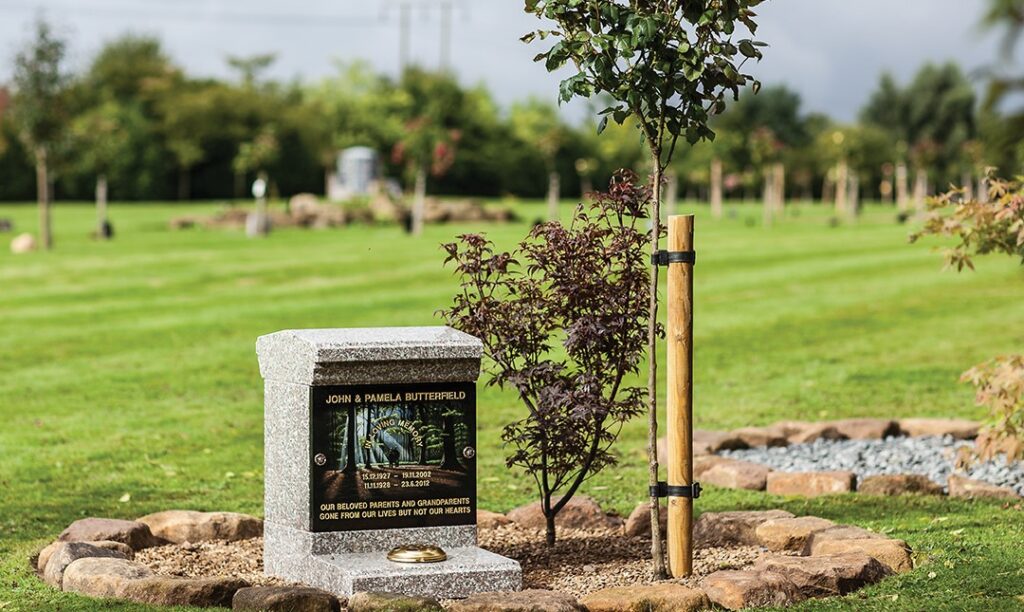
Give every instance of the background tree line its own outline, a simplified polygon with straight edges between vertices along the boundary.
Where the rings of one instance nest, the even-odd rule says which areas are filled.
[[[387,175],[401,178],[408,188],[442,157],[443,171],[430,172],[431,192],[458,195],[577,196],[593,187],[602,187],[619,167],[649,172],[647,156],[634,126],[612,124],[598,137],[596,119],[574,124],[562,120],[555,105],[532,98],[501,109],[485,86],[464,86],[450,74],[411,68],[396,79],[376,73],[362,63],[339,64],[336,74],[313,83],[279,82],[263,78],[274,56],[227,58],[235,76],[228,80],[193,77],[173,62],[156,38],[128,35],[108,42],[79,74],[69,73],[63,60],[63,44],[44,23],[38,23],[34,49],[58,55],[41,83],[17,78],[0,92],[0,200],[31,200],[42,180],[62,199],[93,199],[99,182],[117,200],[200,199],[246,197],[248,184],[259,171],[267,171],[277,195],[325,191],[326,173],[333,169],[337,152],[346,146],[365,145],[380,151]],[[712,120],[716,140],[681,147],[669,170],[671,190],[690,198],[712,199],[719,170],[723,197],[756,199],[773,196],[772,188],[792,199],[896,199],[904,192],[939,192],[950,184],[974,183],[990,164],[1012,174],[1024,166],[1024,148],[1019,145],[1024,123],[977,99],[972,83],[955,64],[925,65],[911,81],[901,84],[884,74],[854,124],[841,124],[822,114],[803,112],[799,95],[783,86],[766,87],[757,95],[745,95]],[[45,117],[33,116],[32,96],[48,95],[52,111]],[[46,179],[37,177],[39,153],[46,156]],[[33,59],[22,52],[15,64]]]

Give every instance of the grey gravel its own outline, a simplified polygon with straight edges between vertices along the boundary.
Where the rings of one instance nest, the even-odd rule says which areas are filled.
[[[844,470],[854,472],[860,480],[873,475],[890,474],[920,474],[945,487],[950,475],[954,473],[954,463],[958,449],[973,442],[955,440],[950,436],[932,437],[890,437],[883,440],[830,440],[820,439],[811,443],[780,447],[722,451],[719,455],[763,464],[777,471],[796,472]],[[1019,494],[1024,495],[1024,462],[1018,461],[1008,465],[1004,458],[978,464],[961,473],[967,477],[1014,489]]]

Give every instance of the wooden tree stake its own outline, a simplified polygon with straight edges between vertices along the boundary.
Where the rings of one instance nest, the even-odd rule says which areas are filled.
[[[693,336],[693,263],[673,263],[668,266],[667,319],[667,429],[668,486],[693,485],[692,422],[692,358]],[[693,499],[688,497],[668,497],[668,552],[670,573],[674,578],[686,577],[692,573],[693,559],[692,529],[693,515]],[[681,215],[668,218],[668,252],[692,251],[694,244],[694,215]]]

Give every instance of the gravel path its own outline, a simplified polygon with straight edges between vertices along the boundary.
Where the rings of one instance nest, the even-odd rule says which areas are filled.
[[[957,449],[973,442],[958,441],[949,436],[941,437],[890,437],[883,440],[830,440],[820,439],[812,443],[783,447],[722,451],[720,455],[762,464],[779,471],[794,472],[839,470],[852,471],[861,479],[878,474],[920,474],[945,487],[950,475],[954,473],[954,465]],[[1024,462],[1014,462],[1008,466],[1004,459],[975,465],[964,473],[968,477],[1011,488],[1024,496]]]

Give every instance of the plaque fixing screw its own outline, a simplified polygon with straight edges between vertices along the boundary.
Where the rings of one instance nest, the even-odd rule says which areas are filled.
[[[318,466],[323,466],[327,463],[327,458],[325,454],[321,453],[314,456],[314,463]]]
[[[468,446],[463,449],[463,456],[467,459],[473,459],[476,454],[475,448]]]

